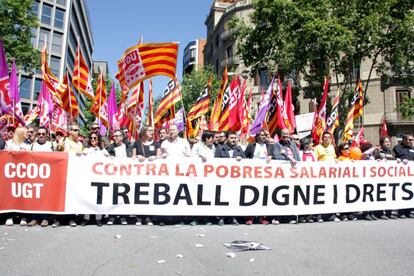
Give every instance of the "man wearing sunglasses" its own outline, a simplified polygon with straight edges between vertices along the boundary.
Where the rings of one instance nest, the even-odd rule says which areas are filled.
[[[63,151],[65,152],[82,153],[83,149],[83,147],[82,143],[78,140],[80,132],[79,124],[73,123],[69,126],[69,135],[66,139],[59,141],[60,145],[63,147]]]
[[[37,135],[36,133],[37,138],[33,144],[31,146],[31,151],[40,152],[49,152],[54,151],[54,148],[52,142],[48,141],[48,133],[47,129],[43,126],[40,126],[37,131]]]

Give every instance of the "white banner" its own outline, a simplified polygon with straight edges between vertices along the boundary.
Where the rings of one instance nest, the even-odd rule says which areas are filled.
[[[334,163],[322,162],[300,162],[293,167],[289,163],[274,161],[267,163],[263,160],[243,160],[239,162],[233,159],[212,159],[205,163],[198,159],[160,159],[150,162],[140,162],[135,159],[105,157],[93,155],[79,157],[71,154],[69,157],[65,209],[65,213],[96,214],[185,215],[227,216],[286,215],[316,214],[344,212],[414,208],[414,190],[413,186],[414,162],[407,165],[391,162],[363,161]]]

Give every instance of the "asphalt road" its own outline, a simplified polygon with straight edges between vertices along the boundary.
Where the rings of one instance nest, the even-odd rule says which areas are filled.
[[[0,245],[1,275],[412,275],[414,270],[414,219],[391,221],[376,221],[338,222],[288,225],[218,226],[122,226],[118,225],[101,227],[89,226],[72,228],[65,226],[56,229],[35,227],[31,228],[16,226],[11,227],[0,226]],[[272,248],[272,250],[236,252],[233,259],[225,255],[231,251],[223,246],[223,242],[229,242],[236,240],[258,241]]]

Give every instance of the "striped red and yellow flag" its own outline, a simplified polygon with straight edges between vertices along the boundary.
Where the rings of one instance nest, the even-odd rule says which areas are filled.
[[[69,81],[69,79],[68,72],[67,71],[64,79],[63,81],[64,85],[65,83],[66,89],[63,94],[60,95],[60,96],[62,100],[62,109],[68,113],[71,119],[71,122],[75,120],[79,114],[79,106],[78,104],[71,85]]]
[[[174,42],[170,42],[168,43],[159,43],[141,44],[131,47],[124,52],[124,54],[118,62],[118,67],[119,71],[116,75],[116,77],[119,81],[122,87],[127,87],[131,88],[135,86],[140,82],[153,76],[162,75],[166,76],[172,79],[175,78],[176,72],[176,67],[178,52],[178,43]]]
[[[100,73],[100,74],[95,95],[90,111],[97,117],[99,116],[99,110],[106,100],[107,96],[106,95],[106,86],[104,77],[102,73]]]
[[[134,137],[137,137],[137,131],[140,127],[142,121],[144,106],[144,86],[143,82],[140,82],[134,89],[131,96],[130,97],[127,104],[127,114],[131,122],[129,126],[129,130],[130,130]]]
[[[162,123],[165,122],[167,117],[171,120],[175,117],[175,104],[181,100],[181,94],[178,82],[174,77],[168,84],[160,101],[157,109],[155,115],[154,123],[156,127],[162,126]]]
[[[53,102],[58,105],[62,107],[62,102],[60,96],[59,96],[66,88],[64,84],[59,82],[58,78],[52,73],[48,65],[47,60],[47,54],[46,45],[45,45],[42,50],[41,57],[41,68],[43,76],[43,79],[52,96]]]
[[[209,110],[210,102],[210,98],[212,87],[212,80],[213,76],[211,74],[206,85],[205,85],[203,90],[193,106],[190,110],[187,115],[187,119],[188,121],[192,121],[206,114]]]
[[[353,119],[354,121],[361,117],[363,113],[363,93],[362,82],[361,79],[358,83],[356,90],[355,88],[354,96],[353,100],[351,104],[355,106],[353,115]]]
[[[345,124],[342,141],[344,142],[342,143],[347,143],[353,136],[353,130],[354,126],[353,121],[353,116],[355,109],[355,105],[352,105],[348,113]]]
[[[148,109],[147,122],[147,126],[155,127],[154,126],[154,118],[153,107],[154,103],[152,87],[152,80],[150,80],[149,82],[149,86],[148,103]]]
[[[89,70],[87,66],[83,56],[80,49],[80,45],[78,44],[73,72],[72,83],[76,90],[84,95],[91,100],[93,100],[94,96],[93,91],[89,88],[91,87],[89,83],[90,81],[89,74]]]
[[[209,129],[212,131],[219,131],[220,120],[220,116],[222,111],[222,105],[224,94],[228,87],[228,81],[227,66],[226,66],[223,71],[221,83],[219,93],[218,91],[217,97],[214,103],[212,112],[211,113],[209,125]]]

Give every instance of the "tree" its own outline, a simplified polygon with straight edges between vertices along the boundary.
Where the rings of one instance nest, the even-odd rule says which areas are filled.
[[[232,22],[237,42],[237,54],[241,56],[247,66],[251,66],[253,72],[265,67],[282,75],[294,79],[296,86],[304,90],[313,98],[321,98],[323,78],[331,72],[342,91],[342,102],[348,102],[356,82],[360,77],[361,67],[364,62],[370,64],[370,68],[364,91],[365,96],[374,69],[385,80],[389,79],[408,80],[414,75],[414,18],[413,9],[414,5],[412,0],[384,0],[380,1],[372,0],[363,1],[355,0],[257,0],[253,2],[254,11],[251,15],[250,22],[245,22],[239,18],[235,18]],[[307,83],[305,87],[300,86],[302,79]]]
[[[15,57],[17,66],[21,66],[27,71],[32,69],[39,68],[40,62],[40,55],[38,50],[34,48],[31,42],[32,36],[32,29],[38,27],[39,23],[36,16],[32,12],[33,0],[21,0],[17,1],[13,0],[0,0],[0,38],[3,42],[7,55],[7,59],[11,61],[11,57]]]
[[[397,111],[400,112],[403,118],[408,119],[414,118],[414,98],[410,98],[406,96],[403,96],[403,100],[401,104],[397,107]]]
[[[198,70],[193,70],[191,73],[184,75],[183,80],[181,84],[182,94],[185,111],[188,112],[194,104],[202,91],[203,91],[206,84],[211,75],[213,75],[212,88],[212,93],[211,97],[210,106],[212,106],[215,99],[220,86],[221,77],[216,76],[213,72],[212,66],[204,68],[198,68]]]

